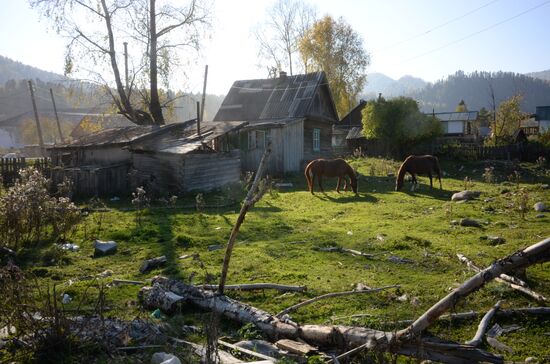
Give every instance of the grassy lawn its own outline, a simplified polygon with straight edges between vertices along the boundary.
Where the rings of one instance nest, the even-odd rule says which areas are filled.
[[[394,192],[394,177],[388,177],[388,172],[395,172],[396,163],[379,159],[357,159],[350,162],[359,171],[359,195],[334,192],[335,180],[325,181],[325,194],[318,192],[313,195],[306,191],[305,180],[301,174],[284,179],[294,185],[268,194],[249,212],[238,236],[229,271],[228,284],[262,282],[307,285],[307,293],[282,294],[270,291],[247,293],[229,292],[230,296],[274,313],[301,301],[324,293],[351,290],[359,282],[371,287],[398,284],[402,287],[377,293],[324,300],[297,310],[292,316],[298,323],[333,323],[359,325],[390,330],[403,327],[392,323],[399,320],[416,318],[456,286],[474,274],[455,258],[460,252],[482,267],[521,248],[550,236],[549,214],[539,218],[532,206],[538,200],[550,205],[550,190],[541,185],[550,183],[549,171],[532,164],[511,165],[501,162],[494,164],[494,183],[486,183],[483,175],[487,164],[443,161],[443,190],[430,190],[428,178],[420,177],[420,189],[410,193],[408,183],[402,192]],[[39,275],[41,282],[58,285],[57,289],[74,297],[74,303],[82,298],[90,280],[77,280],[111,270],[112,276],[103,280],[108,283],[112,278],[142,280],[161,274],[197,283],[217,283],[225,250],[207,251],[210,245],[225,244],[238,214],[239,206],[209,208],[200,214],[192,209],[152,207],[144,212],[142,225],[136,226],[136,211],[128,211],[129,202],[108,202],[109,212],[92,212],[78,230],[73,241],[82,247],[78,252],[69,252],[54,265],[45,266],[39,251],[29,255],[25,269]],[[503,324],[518,323],[523,330],[501,336],[498,340],[514,348],[514,354],[506,354],[506,360],[523,360],[528,356],[550,359],[549,335],[550,322],[539,318],[498,321]],[[456,305],[455,311],[486,311],[498,300],[503,300],[503,308],[536,306],[540,304],[497,283],[490,284]],[[150,315],[135,303],[139,286],[120,286],[107,289],[107,305],[113,309],[107,314],[128,318]],[[445,338],[462,341],[472,338],[478,321],[455,323],[443,322],[429,330]],[[532,289],[550,298],[550,265],[546,263],[528,268],[527,282]],[[103,240],[114,240],[119,244],[118,253],[94,259],[92,242],[94,235]],[[166,254],[169,264],[164,268],[140,275],[139,268],[143,260]],[[450,203],[451,194],[466,188],[483,192],[479,199],[465,203]],[[338,246],[376,254],[374,260],[343,253],[317,251],[315,247]],[[481,228],[459,226],[450,223],[461,218],[474,218],[483,223]],[[228,191],[205,195],[206,202],[215,204],[228,198]],[[182,313],[188,322],[199,321],[200,313],[191,311]],[[490,245],[486,236],[500,236],[506,240],[502,245]],[[200,258],[180,260],[178,256],[199,252]],[[390,260],[391,256],[407,259],[410,263],[397,263]],[[523,218],[517,206],[523,202],[528,207]],[[177,202],[188,205],[194,201],[194,195]],[[243,190],[231,191],[232,196],[242,198]],[[88,290],[88,303],[93,304],[93,290]],[[372,315],[354,319],[346,317],[354,314]],[[509,178],[516,169],[521,174]],[[229,324],[227,331],[236,329]]]

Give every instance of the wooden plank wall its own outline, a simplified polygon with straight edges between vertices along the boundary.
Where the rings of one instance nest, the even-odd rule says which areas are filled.
[[[178,194],[183,192],[182,180],[183,172],[183,160],[184,156],[176,154],[134,153],[132,157],[131,185],[133,190],[139,186],[143,187],[150,193],[161,196],[169,194]]]
[[[73,168],[53,168],[51,172],[52,183],[57,184],[63,182],[64,178],[69,179],[73,185],[73,193],[77,196],[81,197],[100,196],[128,196],[131,192],[129,187],[128,180],[129,164],[116,165],[94,168],[89,167]]]
[[[236,183],[240,181],[241,167],[239,151],[227,153],[197,154],[189,154],[185,156],[183,167],[183,187],[186,192],[195,190],[208,191],[218,188],[230,183]]]
[[[303,164],[312,160],[320,158],[330,158],[332,155],[332,125],[326,122],[315,121],[311,120],[306,120],[304,123],[304,138],[303,136],[304,144],[304,151]],[[313,152],[313,128],[317,128],[321,129],[320,152]]]

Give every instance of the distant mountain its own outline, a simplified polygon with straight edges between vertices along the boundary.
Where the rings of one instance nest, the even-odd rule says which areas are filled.
[[[459,71],[445,79],[427,85],[422,89],[405,94],[419,101],[421,108],[424,112],[439,111],[453,111],[461,100],[464,100],[469,110],[478,110],[483,107],[490,110],[492,105],[491,87],[494,94],[497,108],[501,102],[514,95],[520,94],[524,97],[521,106],[523,111],[533,113],[537,106],[550,105],[550,83],[539,79],[520,74],[508,72],[474,72],[469,74]]]
[[[544,71],[527,73],[526,75],[535,78],[542,79],[548,81],[550,81],[550,69]]]
[[[16,80],[14,81],[29,79],[39,79],[45,82],[54,82],[67,79],[67,78],[59,74],[46,71],[30,66],[21,63],[0,55],[0,85],[3,84],[9,80]]]
[[[403,95],[421,89],[427,85],[427,82],[419,78],[407,75],[395,80],[381,73],[372,73],[367,76],[367,83],[363,93],[363,98],[370,99],[377,97],[380,92],[385,97],[394,97]]]

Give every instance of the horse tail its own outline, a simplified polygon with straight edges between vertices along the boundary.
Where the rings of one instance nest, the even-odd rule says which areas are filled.
[[[306,172],[304,172],[308,186],[308,189],[311,193],[313,188],[312,183],[312,175],[311,168],[312,170],[313,161],[306,166],[305,171]]]
[[[437,157],[434,156],[433,158],[434,160],[434,168],[437,174],[439,181],[440,185],[440,189],[442,189],[441,176],[441,170],[439,162]]]

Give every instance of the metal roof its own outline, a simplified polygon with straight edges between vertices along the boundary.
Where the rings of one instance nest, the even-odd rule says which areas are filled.
[[[185,154],[202,148],[216,138],[236,129],[241,128],[249,123],[241,121],[231,121],[222,123],[206,122],[202,123],[200,128],[201,136],[199,137],[196,128],[196,124],[190,124],[184,130],[180,130],[176,133],[166,133],[155,138],[149,138],[143,141],[136,141],[132,142],[128,149],[134,151],[151,152],[156,153]]]
[[[310,111],[313,99],[319,88],[324,87],[329,91],[327,79],[323,71],[313,73],[279,77],[280,78],[235,81],[224,100],[214,119],[216,121],[247,120],[247,121],[297,118],[307,116]],[[334,115],[337,120],[337,113],[330,95]]]
[[[470,111],[466,112],[451,112],[429,113],[425,114],[428,115],[432,115],[436,117],[441,121],[472,121],[477,119],[478,113],[477,111]]]
[[[362,127],[352,127],[349,131],[346,137],[347,140],[364,138]]]

